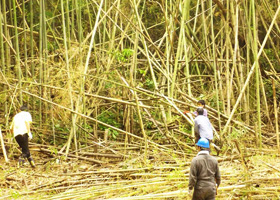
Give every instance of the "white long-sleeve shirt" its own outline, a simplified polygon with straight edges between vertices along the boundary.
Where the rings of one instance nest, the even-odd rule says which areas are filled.
[[[197,134],[198,132],[201,138],[203,138],[201,137],[211,140],[213,139],[213,130],[210,122],[208,118],[203,115],[199,115],[195,118],[194,122],[195,122],[194,130]]]

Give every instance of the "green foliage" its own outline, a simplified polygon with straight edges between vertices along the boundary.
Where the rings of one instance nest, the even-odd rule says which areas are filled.
[[[117,115],[114,113],[109,111],[105,111],[101,113],[97,118],[98,120],[110,125],[114,126],[115,127],[120,128],[121,126],[121,125],[117,120]],[[104,130],[108,128],[107,127],[101,124],[99,124],[99,126],[100,130]]]
[[[141,75],[143,75],[145,72],[145,70],[141,69],[138,70]]]
[[[45,15],[47,19],[52,18],[54,13],[52,11],[48,10],[45,12]]]
[[[47,44],[47,48],[49,52],[52,52],[58,49],[58,46],[56,42],[48,42]]]
[[[240,130],[233,128],[233,129],[230,135],[229,134],[230,139],[235,139],[242,138],[245,133],[245,131]]]
[[[154,89],[154,84],[153,80],[149,79],[146,79],[145,83],[143,84],[149,89]]]
[[[128,62],[128,60],[133,54],[133,50],[131,49],[124,49],[120,52],[118,51],[114,52],[114,57],[120,62]]]
[[[155,1],[146,1],[146,4],[140,3],[140,7],[144,6],[143,15],[143,20],[147,26],[148,27],[153,27],[148,30],[149,34],[149,35],[152,39],[154,41],[158,40],[164,33],[164,28],[165,28],[163,23],[160,23],[165,21],[165,18],[161,8],[159,4]]]
[[[120,124],[117,120],[117,115],[115,113],[108,111],[103,111],[102,114],[97,117],[97,119],[105,123],[113,126],[117,128],[121,128],[121,122]],[[104,130],[108,129],[108,135],[113,139],[117,139],[117,137],[119,134],[119,132],[113,129],[109,128],[109,129],[105,126],[101,124],[98,125],[100,130]]]
[[[109,137],[110,137],[115,140],[116,140],[118,135],[119,135],[119,132],[113,129],[109,128],[108,131],[108,133]]]
[[[278,62],[277,56],[277,54],[279,58],[280,56],[280,51],[276,52],[271,48],[268,48],[264,49],[264,51],[265,52],[267,56],[270,61],[270,63],[274,66],[276,71],[279,72],[280,72],[280,66]],[[267,59],[264,57],[260,57],[260,60],[259,60],[261,67],[265,70],[270,70],[270,66],[267,62]]]
[[[106,82],[105,85],[105,89],[108,89],[113,87],[113,84],[110,82]]]
[[[85,128],[87,132],[93,132],[93,127],[90,125],[86,123],[85,125],[84,123],[84,128]]]
[[[151,121],[147,121],[149,122],[145,123],[145,127],[148,129],[152,129],[153,123]]]
[[[56,130],[58,131],[65,132],[69,132],[69,129],[65,127],[63,127],[58,123],[54,125]]]
[[[51,155],[53,155],[57,156],[58,154],[58,150],[55,148],[51,146],[49,148],[50,152],[51,150]]]

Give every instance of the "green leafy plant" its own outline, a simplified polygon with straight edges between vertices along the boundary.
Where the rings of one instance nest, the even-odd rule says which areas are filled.
[[[128,57],[129,59],[133,54],[133,50],[131,49],[123,49],[121,52],[117,51],[114,53],[115,58],[120,62],[126,62],[128,61]]]
[[[51,151],[51,155],[57,155],[58,154],[58,150],[55,148],[50,146],[49,149]]]
[[[144,85],[150,89],[154,89],[154,84],[152,80],[148,79],[147,78],[144,84]]]
[[[116,140],[118,135],[119,135],[119,132],[110,128],[109,129],[108,135],[113,139]]]
[[[97,118],[99,120],[105,123],[113,126],[119,128],[121,127],[121,124],[117,121],[117,117],[115,113],[109,111],[105,111],[101,113]],[[107,127],[101,124],[99,124],[99,128],[102,130],[108,129],[107,128]]]

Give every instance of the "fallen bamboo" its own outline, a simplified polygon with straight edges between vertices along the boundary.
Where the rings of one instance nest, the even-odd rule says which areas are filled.
[[[66,110],[70,112],[93,121],[112,129],[117,131],[121,133],[129,135],[142,141],[144,141],[144,139],[136,135],[118,128],[110,125],[94,118],[88,116],[84,114],[82,114],[66,107],[53,102],[39,96],[31,93],[24,90],[22,90],[22,92],[29,95],[37,98],[44,101],[49,103],[58,107]],[[162,149],[169,150],[167,149],[161,145],[158,144],[152,141],[148,140],[147,141],[147,142],[159,149],[162,150]]]
[[[259,161],[271,168],[279,172],[280,172],[280,169],[277,168],[261,160]]]
[[[112,154],[107,154],[97,153],[83,152],[78,152],[79,155],[86,156],[92,156],[101,157],[116,158],[123,158],[123,156]]]
[[[74,158],[76,158],[80,160],[84,160],[92,162],[98,164],[104,164],[106,163],[95,159],[85,157],[79,156],[72,154],[68,153],[68,156]],[[39,148],[39,151],[51,153],[55,153],[52,151],[47,149],[41,148]],[[57,154],[65,156],[63,155],[67,155],[66,154],[61,152],[57,152]]]

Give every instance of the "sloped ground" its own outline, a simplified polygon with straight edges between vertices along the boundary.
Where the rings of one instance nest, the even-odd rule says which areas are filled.
[[[39,150],[38,147],[32,147],[32,153],[37,166],[34,170],[28,164],[18,170],[16,167],[17,158],[11,158],[9,163],[5,163],[2,155],[0,162],[0,199],[107,199],[190,199],[187,193],[188,177],[189,166],[191,159],[194,155],[183,155],[179,156],[170,152],[165,153],[159,152],[149,152],[150,156],[145,165],[142,153],[138,150],[128,152],[129,157],[122,160],[118,159],[94,158],[101,160],[107,164],[94,164],[93,162],[71,158],[66,160],[54,154]],[[242,160],[238,154],[227,156],[223,156],[215,157],[219,160],[222,177],[222,182],[216,199],[280,199],[280,158],[274,150],[270,150],[256,151],[252,149],[249,155],[244,155]]]

